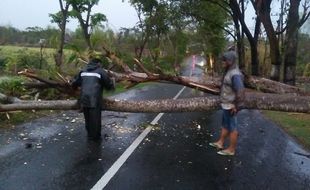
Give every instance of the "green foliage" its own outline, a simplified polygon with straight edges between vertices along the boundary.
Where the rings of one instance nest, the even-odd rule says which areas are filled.
[[[93,13],[92,15],[92,11],[93,7],[99,3],[99,0],[67,0],[67,2],[71,4],[73,8],[73,11],[71,11],[70,16],[74,18],[77,18],[80,24],[80,26],[84,32],[84,36],[86,39],[87,35],[90,35],[89,31],[93,30],[95,26],[99,26],[102,22],[108,21],[105,15],[101,13]],[[82,17],[86,15],[86,19]]]
[[[167,74],[175,75],[176,74],[175,72],[174,65],[173,65],[175,57],[171,56],[167,56],[162,58],[161,58],[159,62],[159,66],[164,73]]]
[[[0,74],[2,70],[3,71],[5,69],[7,62],[7,58],[0,56]]]
[[[16,54],[8,58],[9,61],[7,62],[6,67],[6,71],[11,73],[15,73],[23,69],[39,69],[41,65],[41,68],[46,68],[47,66],[47,62],[46,58],[43,57],[41,58],[40,52],[28,50],[25,48],[17,51]]]
[[[310,63],[306,64],[306,65],[304,69],[303,76],[306,77],[310,77]]]
[[[11,96],[18,96],[16,97],[23,95],[23,94],[25,91],[25,90],[22,83],[25,81],[25,78],[19,77],[0,77],[0,92]]]
[[[91,38],[91,43],[95,50],[96,49],[101,49],[101,45],[103,44],[107,47],[114,51],[115,51],[113,44],[115,44],[116,39],[115,41],[114,32],[111,30],[102,30],[102,28],[97,26],[98,27],[95,27],[92,33]]]
[[[98,26],[103,22],[107,21],[107,19],[105,15],[101,13],[96,13],[92,15],[91,18],[91,24],[92,28],[96,26]]]
[[[51,17],[51,22],[53,23],[57,23],[58,25],[61,24],[61,23],[63,19],[63,15],[61,11],[58,12],[54,14],[49,14],[49,17]]]
[[[44,39],[48,40],[51,36],[56,36],[59,32],[60,31],[56,29],[51,27],[48,27],[45,29],[37,27],[28,27],[25,31],[21,31],[13,27],[6,27],[0,26],[0,45],[8,45],[17,44],[23,46],[29,46],[36,47],[40,46],[39,41],[40,39]],[[49,47],[51,45],[47,43],[46,42],[45,47]]]

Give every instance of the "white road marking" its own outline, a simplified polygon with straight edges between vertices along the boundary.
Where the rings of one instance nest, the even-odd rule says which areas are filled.
[[[152,126],[148,126],[135,140],[126,150],[117,160],[101,178],[92,188],[91,190],[102,190],[108,183],[111,179],[117,172],[120,168],[143,140],[153,128]],[[165,113],[159,113],[153,120],[151,123],[151,125],[155,125],[161,118],[164,114]],[[173,99],[177,99],[185,89],[187,87],[183,87],[177,94]]]
[[[153,120],[150,124],[151,124],[151,126],[148,126],[135,140],[126,150],[117,160],[109,169],[99,180],[92,188],[91,190],[102,190],[108,183],[111,179],[117,172],[120,168],[134,151],[143,140],[153,128],[152,125],[154,125],[159,121],[164,114],[165,113],[159,113]],[[176,100],[186,88],[185,85],[175,96],[173,99]],[[190,77],[192,76],[193,68],[192,68],[190,72]]]

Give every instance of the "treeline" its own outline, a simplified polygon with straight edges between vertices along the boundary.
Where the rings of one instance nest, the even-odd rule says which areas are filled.
[[[55,28],[49,27],[45,29],[38,27],[29,27],[25,30],[20,30],[11,26],[0,26],[0,45],[12,45],[27,46],[36,47],[40,46],[39,41],[40,43],[40,39],[47,39],[45,40],[51,39],[54,37],[58,36],[59,32],[59,30]],[[46,45],[51,45],[47,43]]]
[[[107,20],[104,13],[94,12],[94,8],[101,0],[59,0],[60,10],[50,16],[52,22],[58,25],[57,29],[50,28],[44,29],[35,27],[29,28],[25,31],[20,31],[11,27],[2,27],[0,33],[0,44],[11,44],[40,46],[40,39],[45,39],[45,47],[51,47],[55,49],[55,65],[60,68],[63,64],[65,58],[63,50],[69,48],[81,56],[81,53],[87,54],[91,51],[102,51],[103,46],[130,64],[134,57],[149,63],[156,69],[162,61],[162,57],[169,58],[164,61],[171,63],[176,68],[180,67],[181,59],[188,53],[202,53],[211,64],[216,68],[220,64],[214,64],[222,51],[230,44],[234,44],[239,57],[239,64],[242,70],[249,74],[259,76],[265,76],[277,81],[281,80],[288,84],[294,85],[296,76],[301,75],[310,68],[309,57],[309,35],[301,33],[300,27],[309,24],[310,10],[310,1],[306,0],[295,1],[283,0],[278,1],[272,0],[261,1],[225,0],[208,0],[204,1],[198,0],[189,1],[177,0],[160,1],[154,0],[133,0],[129,1],[136,11],[139,18],[137,25],[131,28],[124,28],[116,33],[102,27]],[[76,19],[79,23],[79,28],[73,32],[68,32],[66,25],[72,19]],[[246,10],[252,7],[256,13],[250,26],[244,19],[250,16]],[[125,58],[128,54],[132,55],[129,63]],[[280,10],[276,8],[276,4],[280,6]],[[233,42],[228,41],[233,38]]]

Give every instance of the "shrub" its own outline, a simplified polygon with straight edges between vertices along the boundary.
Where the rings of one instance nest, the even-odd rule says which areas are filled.
[[[23,83],[24,79],[25,78],[19,77],[1,77],[0,80],[0,92],[11,96],[20,96],[24,94],[25,90],[22,83]]]
[[[304,70],[303,75],[305,77],[310,77],[310,63],[309,63],[305,66]]]
[[[6,71],[13,73],[15,73],[21,70],[26,69],[39,69],[41,64],[41,68],[45,68],[47,65],[47,61],[43,56],[41,61],[41,59],[40,52],[30,51],[24,49],[20,49],[16,54],[16,55],[9,57],[6,66]]]

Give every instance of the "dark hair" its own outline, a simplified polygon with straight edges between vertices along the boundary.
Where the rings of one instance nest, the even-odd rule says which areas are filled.
[[[98,58],[95,58],[91,59],[91,62],[96,63],[96,64],[101,63],[101,60]]]

